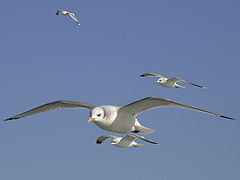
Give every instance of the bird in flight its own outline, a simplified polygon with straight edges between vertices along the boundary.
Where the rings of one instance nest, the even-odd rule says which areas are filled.
[[[184,104],[171,100],[163,98],[155,97],[147,97],[142,99],[141,99],[131,103],[124,106],[115,106],[111,105],[97,106],[87,103],[65,100],[56,101],[45,104],[32,109],[12,117],[5,119],[5,121],[17,119],[36,114],[52,110],[61,109],[71,108],[90,109],[90,114],[89,112],[90,117],[89,122],[93,121],[97,126],[107,131],[119,133],[125,133],[132,132],[144,134],[148,134],[154,132],[154,130],[143,126],[140,124],[136,117],[140,114],[146,111],[153,109],[167,107],[174,107],[187,109],[204,113],[227,119],[234,120],[234,118],[229,117],[218,114],[195,107]],[[161,116],[158,116],[157,119],[161,119]]]
[[[177,82],[182,81],[184,82],[192,85],[195,86],[202,88],[207,89],[206,87],[193,83],[177,77],[173,78],[167,78],[161,75],[153,73],[143,73],[145,74],[141,74],[140,77],[159,77],[159,78],[156,82],[165,87],[170,88],[186,88],[183,86],[181,86],[177,84]]]
[[[122,138],[122,137],[113,136],[111,135],[105,135],[98,137],[97,141],[96,142],[97,144],[101,144],[106,140],[110,138],[114,139],[111,141],[110,145],[113,145],[120,148],[137,147],[143,146],[145,144],[139,144],[134,141],[137,139],[139,139],[146,142],[154,144],[158,144],[158,143],[151,140],[149,140],[145,138],[142,136],[135,135],[131,134],[129,134]]]
[[[61,13],[66,16],[70,16],[80,27],[80,23],[79,22],[73,13],[63,10],[57,10],[56,14],[57,16]]]

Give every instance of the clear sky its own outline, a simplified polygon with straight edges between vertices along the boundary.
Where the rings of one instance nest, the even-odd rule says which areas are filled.
[[[181,0],[140,0],[136,1],[96,0],[59,0],[41,0],[37,1],[27,0],[11,0],[1,2],[0,54],[1,60],[0,73],[1,91],[0,95],[1,103],[0,118],[4,119],[48,102],[62,99],[86,102],[96,105],[114,105],[121,106],[148,96],[156,96],[170,99],[235,118],[239,121],[231,121],[197,112],[182,109],[170,108],[155,109],[144,113],[137,117],[144,126],[157,130],[145,137],[163,144],[163,146],[148,144],[140,148],[122,149],[108,145],[110,141],[98,146],[95,142],[100,135],[107,134],[125,136],[102,130],[93,123],[88,123],[89,110],[58,110],[27,117],[19,120],[0,123],[0,179],[9,180],[50,180],[109,179],[120,180],[124,179],[199,180],[217,179],[222,180],[240,180],[240,128],[239,93],[240,41],[239,0],[205,0],[199,1]],[[187,89],[167,89],[155,83],[156,78],[139,78],[140,73],[152,72],[171,77],[178,77],[209,87],[206,90],[182,83]],[[74,12],[82,26],[80,27],[69,17],[55,15],[57,8]]]

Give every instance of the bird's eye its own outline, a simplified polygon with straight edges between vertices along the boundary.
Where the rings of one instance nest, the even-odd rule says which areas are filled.
[[[97,114],[98,117],[102,116],[100,115],[102,114]]]

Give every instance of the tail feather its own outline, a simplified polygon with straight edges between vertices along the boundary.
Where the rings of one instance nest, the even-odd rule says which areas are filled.
[[[144,144],[136,144],[132,147],[139,147],[144,146]]]
[[[138,132],[145,135],[148,134],[153,133],[155,130],[145,127],[141,126],[142,127],[138,127],[137,131],[140,131]]]

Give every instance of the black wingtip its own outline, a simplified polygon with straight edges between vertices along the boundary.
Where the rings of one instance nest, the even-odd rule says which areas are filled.
[[[97,139],[96,144],[101,144],[102,142],[98,140]]]
[[[4,119],[4,121],[12,120],[12,118],[7,118],[9,119]]]
[[[221,115],[220,116],[220,117],[232,120],[237,120],[234,118]]]
[[[19,117],[11,117],[6,119],[3,121],[13,120],[21,118]]]

